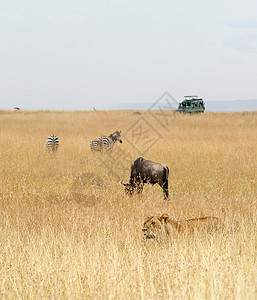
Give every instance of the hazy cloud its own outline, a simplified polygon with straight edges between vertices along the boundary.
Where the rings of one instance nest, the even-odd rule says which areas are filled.
[[[257,50],[257,34],[249,34],[245,36],[237,36],[224,43],[224,45],[235,49],[244,51],[251,52],[254,54],[256,54]]]
[[[257,20],[252,19],[246,20],[247,19],[243,20],[236,20],[225,22],[226,25],[232,28],[237,29],[257,29]]]

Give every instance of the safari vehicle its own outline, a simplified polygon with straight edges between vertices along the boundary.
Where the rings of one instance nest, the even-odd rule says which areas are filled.
[[[205,104],[202,98],[198,98],[198,96],[184,96],[185,98],[179,105],[178,109],[176,111],[184,113],[203,113],[205,109]]]

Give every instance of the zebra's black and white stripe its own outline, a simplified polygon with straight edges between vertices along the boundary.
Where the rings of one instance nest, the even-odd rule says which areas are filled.
[[[45,143],[45,148],[50,151],[51,149],[53,152],[57,151],[57,150],[59,146],[59,138],[57,136],[53,135],[52,135],[48,137]]]
[[[99,139],[91,140],[90,143],[90,148],[92,152],[97,151],[102,151],[102,148],[101,137],[97,138]]]
[[[116,141],[120,141],[118,142],[122,143],[121,134],[120,136],[121,131],[116,131],[109,136],[108,137],[104,136],[101,137],[102,149],[106,150],[108,151],[112,149]]]
[[[97,139],[93,140],[90,141],[90,147],[92,152],[97,151],[110,151],[113,147],[116,141],[118,141],[121,143],[122,143],[121,134],[120,136],[121,131],[115,131],[115,132],[108,136],[102,136]]]

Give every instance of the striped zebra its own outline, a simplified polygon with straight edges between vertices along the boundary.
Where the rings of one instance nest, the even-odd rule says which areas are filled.
[[[90,148],[92,152],[97,151],[102,151],[102,148],[101,137],[97,138],[99,139],[91,140],[90,143]]]
[[[90,148],[92,152],[99,151],[111,151],[116,141],[118,141],[121,143],[122,143],[121,134],[120,136],[121,130],[120,131],[116,131],[107,137],[108,136],[102,136],[97,139],[93,140],[90,141]]]
[[[59,140],[57,136],[53,135],[52,135],[48,137],[45,143],[45,146],[46,150],[50,151],[51,149],[53,152],[57,151],[57,150],[59,146]]]

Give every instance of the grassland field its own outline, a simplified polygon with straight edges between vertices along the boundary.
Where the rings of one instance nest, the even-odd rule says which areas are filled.
[[[161,117],[158,111],[137,113],[131,111],[57,112],[43,111],[0,111],[0,299],[257,299],[257,112],[231,113],[206,113],[197,115],[170,115],[164,127],[157,119]],[[167,213],[175,220],[204,216],[216,216],[223,220],[224,228],[211,234],[204,232],[192,234],[184,233],[164,243],[148,243],[143,239],[141,229],[145,216]],[[143,194],[130,197],[125,194],[120,180],[128,181],[131,163],[141,155],[147,159],[163,163],[170,168],[169,184],[170,200],[164,201],[160,186],[145,186]],[[108,135],[116,130],[122,130],[123,144],[115,144],[113,154],[94,154],[90,152],[89,141],[104,134]],[[156,139],[148,149],[141,139],[132,139],[131,131],[136,123],[149,128],[148,134]],[[60,144],[57,154],[47,153],[44,148],[45,139],[52,134],[59,136]]]

